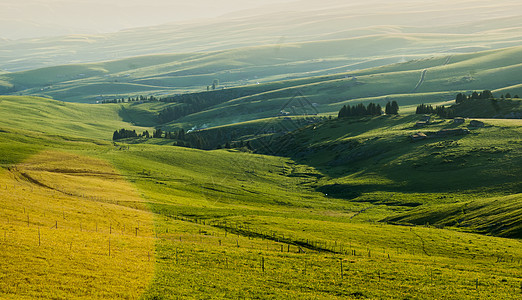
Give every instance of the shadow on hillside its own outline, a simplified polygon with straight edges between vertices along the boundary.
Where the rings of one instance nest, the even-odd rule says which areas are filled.
[[[355,199],[366,193],[379,192],[430,193],[447,193],[487,189],[499,190],[504,183],[508,184],[506,177],[499,174],[492,174],[485,178],[484,172],[499,167],[497,163],[508,164],[502,157],[479,147],[474,150],[461,146],[459,141],[468,135],[452,135],[444,136],[433,134],[433,138],[412,142],[405,131],[404,136],[395,136],[376,138],[370,138],[359,141],[340,141],[323,146],[310,145],[306,147],[288,141],[287,150],[280,155],[291,158],[296,163],[312,167],[325,176],[335,180],[335,184],[330,184],[324,180],[316,190],[329,196],[349,200]],[[416,206],[421,204],[414,200],[407,200],[407,206]],[[444,129],[452,129],[457,127],[449,123]],[[348,176],[358,174],[354,179]],[[287,140],[293,139],[289,136]]]
[[[122,105],[118,113],[119,117],[125,122],[129,123],[135,126],[148,127],[154,127],[159,124],[157,123],[158,119],[157,113],[150,111],[134,109],[134,104],[127,108]]]

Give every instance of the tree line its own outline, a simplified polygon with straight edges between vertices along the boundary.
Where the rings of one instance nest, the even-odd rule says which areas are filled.
[[[204,136],[200,135],[195,132],[187,134],[184,129],[177,130],[173,131],[164,131],[158,128],[153,131],[151,135],[147,130],[139,134],[134,130],[121,129],[114,131],[113,136],[113,141],[130,138],[135,138],[148,139],[152,138],[159,139],[167,139],[175,141],[174,145],[179,146],[195,148],[200,149],[209,149],[208,145],[209,145],[208,141],[206,140]]]
[[[103,104],[108,103],[112,103],[141,102],[155,102],[160,101],[160,99],[151,95],[152,96],[147,97],[142,95],[139,95],[135,97],[129,97],[125,98],[125,97],[120,98],[116,98],[109,100],[103,100],[99,102]]]
[[[442,118],[450,118],[454,117],[455,112],[453,108],[449,107],[447,108],[443,105],[434,107],[431,105],[421,104],[417,106],[416,110],[416,114],[435,114]]]
[[[380,104],[370,103],[366,106],[362,103],[352,106],[348,105],[344,105],[341,109],[338,114],[338,118],[343,118],[357,116],[379,116],[383,114],[382,108]],[[384,113],[389,115],[394,114],[398,114],[399,108],[397,101],[393,101],[386,104]]]
[[[469,100],[484,99],[495,99],[494,95],[493,94],[490,90],[485,90],[481,92],[475,92],[477,91],[472,92],[469,96],[464,93],[458,93],[456,96],[455,101],[457,104],[462,103]],[[500,97],[500,99],[504,99],[519,98],[519,96],[514,94],[513,98],[510,93],[506,93],[505,96],[503,93]]]
[[[127,138],[134,138],[139,136],[135,130],[131,130],[122,129],[114,131],[113,136],[113,140],[117,140]],[[147,134],[148,136],[148,131]]]

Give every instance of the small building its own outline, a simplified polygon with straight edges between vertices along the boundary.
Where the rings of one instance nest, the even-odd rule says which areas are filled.
[[[461,117],[458,117],[454,118],[453,122],[456,124],[463,124],[465,121],[465,119]]]
[[[421,132],[418,132],[418,133],[411,135],[410,134],[410,138],[413,142],[421,140],[428,138],[427,135]]]
[[[480,127],[481,128],[485,126],[484,122],[476,120],[471,120],[469,126],[472,127],[478,127],[476,128]]]

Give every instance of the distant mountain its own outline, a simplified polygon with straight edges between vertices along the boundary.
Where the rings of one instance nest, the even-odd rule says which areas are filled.
[[[220,19],[211,19],[185,23],[176,23],[125,30],[115,33],[96,35],[79,35],[0,42],[0,68],[13,71],[65,64],[111,60],[136,56],[163,53],[190,53],[223,50],[249,46],[271,45],[283,45],[292,43],[378,36],[400,36],[418,44],[413,47],[407,45],[394,51],[394,55],[426,54],[454,51],[472,52],[478,49],[492,49],[522,44],[522,32],[519,20],[522,10],[522,4],[518,1],[503,1],[492,3],[488,1],[414,1],[392,2],[379,0],[361,3],[334,0],[319,4],[315,1],[306,1],[277,5],[271,12],[269,8],[235,13]],[[383,45],[383,53],[392,50]],[[322,54],[319,50],[316,57],[321,58]]]

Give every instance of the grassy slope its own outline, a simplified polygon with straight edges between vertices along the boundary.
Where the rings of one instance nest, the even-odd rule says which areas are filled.
[[[397,298],[425,296],[432,298],[457,297],[463,299],[476,297],[477,279],[480,294],[485,297],[514,298],[519,288],[520,241],[440,229],[419,227],[412,228],[372,223],[399,212],[408,212],[407,201],[420,197],[428,204],[441,202],[432,198],[448,194],[439,190],[415,193],[391,191],[399,198],[395,204],[373,201],[375,197],[388,198],[390,181],[385,170],[398,166],[397,173],[410,172],[412,167],[398,167],[409,159],[393,155],[381,175],[357,172],[357,165],[320,168],[317,163],[333,159],[327,153],[314,155],[315,159],[301,160],[220,150],[204,151],[157,145],[132,145],[114,146],[104,141],[85,139],[73,141],[56,136],[9,129],[0,133],[4,152],[19,146],[28,158],[40,149],[65,151],[109,162],[116,167],[137,190],[140,198],[155,215],[155,273],[144,298],[165,297],[249,297],[348,298],[363,297],[376,298]],[[113,174],[104,163],[83,160],[85,165],[74,166],[66,160],[72,154],[58,154],[59,159],[48,160],[46,153],[26,159],[16,156],[4,156],[3,167],[16,165],[42,183],[69,192],[72,205],[61,205],[68,210],[46,212],[46,216],[67,218],[86,195],[92,195],[91,204],[116,200],[110,196],[115,190],[100,189],[89,174]],[[300,132],[305,140],[342,146],[352,138],[370,141],[386,128],[390,136],[401,135],[404,140],[386,142],[407,147],[396,151],[410,157],[404,150],[417,147],[423,149],[432,143],[410,144],[403,135],[413,130],[407,129],[414,121],[411,117],[390,119],[375,119],[351,128],[341,122],[323,123],[326,128],[306,129]],[[317,188],[335,183],[370,188],[375,185],[375,192],[363,193],[358,201],[349,201],[340,197],[327,197]],[[510,140],[498,134],[500,127],[483,128],[476,137],[485,139],[463,139],[461,148],[482,147],[486,140],[503,149],[509,147]],[[11,228],[33,234],[26,240],[17,240],[17,244],[28,249],[34,245],[34,225],[24,226],[25,215],[22,209],[8,210],[7,206],[19,205],[7,200],[2,207],[16,216]],[[512,161],[520,158],[516,147],[507,152],[483,153],[486,159]],[[71,220],[70,229],[51,250],[68,251],[60,243],[67,243],[77,231],[80,218]],[[34,185],[34,181],[25,183],[25,192],[36,191],[46,201],[45,195],[54,191]],[[100,244],[106,243],[108,219],[100,220]],[[43,213],[38,201],[25,205],[31,216]],[[10,286],[19,279],[11,273],[6,273],[3,282]],[[38,282],[42,275],[37,272],[26,272],[29,282]],[[72,289],[63,292],[64,297],[84,295],[84,291]],[[506,132],[519,132],[519,123],[504,125]],[[95,263],[104,263],[103,258],[82,251]],[[19,264],[24,265],[36,255],[29,251]],[[120,212],[126,211],[130,203],[119,201]],[[55,264],[47,269],[64,277]],[[25,295],[19,290],[9,290],[13,297]],[[457,194],[456,201],[467,201],[466,194]],[[68,171],[66,175],[58,171],[72,168],[82,172]],[[340,274],[340,259],[344,264],[343,279]],[[147,259],[141,250],[135,253],[143,260]],[[438,149],[445,157],[451,149]],[[25,291],[29,291],[38,285],[29,283]],[[7,189],[14,197],[18,197],[17,190]],[[121,236],[129,239],[128,245],[134,244],[132,236]],[[81,278],[76,286],[83,286],[87,281]],[[517,169],[506,169],[507,173],[516,174]],[[69,265],[79,261],[73,257]],[[365,128],[374,128],[365,134]],[[11,242],[2,245],[12,247]]]
[[[215,126],[249,120],[276,116],[284,105],[296,106],[298,111],[303,107],[311,111],[310,105],[306,102],[298,103],[303,98],[299,96],[292,101],[298,91],[302,93],[310,103],[317,103],[314,109],[321,113],[336,113],[342,105],[373,102],[385,105],[387,101],[396,100],[401,107],[409,108],[421,103],[440,103],[453,99],[458,92],[473,90],[500,89],[510,85],[512,95],[522,92],[514,84],[517,78],[516,74],[506,72],[520,72],[522,68],[514,58],[521,55],[522,48],[517,47],[477,53],[433,58],[347,73],[282,82],[283,86],[271,91],[235,99],[181,119],[177,123],[195,125],[199,126],[213,119],[210,126]],[[424,69],[427,69],[424,82],[415,93],[412,93]]]
[[[479,200],[470,201],[448,205],[418,209],[386,219],[387,221],[414,224],[429,224],[437,226],[448,226],[464,228],[471,231],[486,233],[501,236],[511,236],[518,237],[522,236],[522,223],[520,217],[522,213],[522,194],[515,194],[509,196],[489,198],[483,198]]]
[[[515,99],[477,99],[470,101],[466,101],[454,106],[456,116],[482,118],[520,118],[522,115],[522,101],[519,99],[513,98]]]
[[[521,56],[522,47],[514,47],[484,52],[429,58],[347,73],[302,78],[234,88],[228,91],[234,91],[238,96],[226,102],[187,116],[164,126],[168,130],[183,127],[187,129],[204,125],[211,127],[276,116],[286,104],[286,110],[300,114],[305,110],[309,113],[316,111],[323,114],[335,114],[342,105],[375,102],[384,106],[387,101],[397,100],[403,111],[412,111],[420,102],[438,104],[453,99],[456,93],[472,90],[492,89],[496,93],[522,94],[516,78],[521,67],[515,57]],[[47,90],[42,92],[68,97],[72,100],[114,92],[119,95],[127,96],[130,91],[139,92],[142,88],[148,91],[162,92],[171,87],[169,82],[142,81],[135,79],[148,77],[159,72],[168,72],[173,68],[181,68],[176,74],[171,72],[169,76],[192,82],[190,72],[211,72],[237,64],[243,67],[259,63],[259,59],[273,63],[282,60],[297,59],[291,55],[302,52],[305,60],[317,54],[311,50],[316,43],[309,43],[301,46],[282,47],[280,57],[270,57],[271,47],[233,50],[206,55],[165,55],[130,59],[103,63],[64,67],[68,75],[64,75],[67,87],[53,86],[54,92]],[[142,126],[156,126],[156,113],[167,106],[162,103],[154,103],[110,105],[111,109],[120,116],[114,118]],[[5,75],[36,82],[47,80],[62,71],[62,66],[46,69]],[[90,75],[89,71],[96,76],[85,79],[74,79],[75,73]],[[426,72],[422,84],[412,93],[424,69]],[[90,106],[88,110],[94,113],[106,110]],[[120,128],[121,123],[113,122],[110,129]],[[93,127],[104,127],[94,122],[90,122]],[[267,70],[274,69],[268,62]],[[183,66],[192,70],[182,71]],[[299,92],[306,97],[306,101],[301,97]],[[134,71],[121,71],[130,68]],[[206,84],[211,83],[212,75]],[[280,72],[289,72],[283,68]]]
[[[506,73],[506,69],[518,70],[520,66],[511,58],[520,55],[521,47],[506,49],[476,53],[431,58],[348,73],[288,80],[228,89],[229,93],[238,95],[226,102],[206,109],[175,121],[165,126],[165,129],[200,127],[205,124],[211,127],[276,116],[283,107],[291,113],[293,106],[297,114],[302,114],[305,109],[309,113],[316,111],[323,114],[336,114],[341,105],[374,102],[384,106],[387,101],[397,100],[403,112],[413,112],[418,103],[450,104],[448,101],[454,98],[457,93],[488,88],[494,89],[494,94],[503,93],[520,94],[520,85],[513,85],[517,77]],[[151,103],[141,104],[124,104],[126,115],[136,115],[134,123],[139,124],[139,120],[146,120],[146,126],[155,125],[154,115],[167,106],[162,103]],[[424,82],[415,93],[411,93],[425,68],[427,71]],[[301,93],[307,98],[305,99],[297,93]],[[309,103],[315,103],[312,108]],[[356,80],[349,76],[356,76]]]
[[[215,79],[219,79],[222,86],[238,86],[263,82],[331,73],[331,68],[344,66],[344,70],[349,69],[351,64],[358,63],[358,68],[396,62],[400,58],[393,57],[386,60],[381,59],[373,65],[371,61],[362,64],[353,57],[353,52],[363,52],[364,46],[378,49],[374,44],[383,42],[379,39],[375,41],[371,39],[359,41],[350,39],[296,44],[261,46],[214,52],[172,55],[157,55],[132,58],[119,61],[53,67],[7,74],[2,77],[6,92],[14,85],[17,91],[27,94],[45,94],[62,100],[78,102],[91,102],[100,95],[111,97],[119,95],[175,93],[188,91],[203,91]],[[319,49],[322,49],[321,60],[317,58]],[[90,90],[82,90],[81,86],[90,86]],[[352,53],[345,53],[347,48],[351,49]],[[357,48],[349,45],[357,44]],[[389,38],[394,40],[399,38]]]
[[[323,174],[327,175],[319,185],[318,189],[335,197],[342,197],[356,201],[366,201],[389,205],[427,205],[423,212],[429,211],[431,204],[467,201],[476,198],[486,198],[492,194],[506,195],[519,193],[520,189],[520,163],[522,156],[520,150],[521,124],[519,120],[505,121],[486,121],[487,127],[480,129],[472,129],[471,135],[438,138],[412,143],[408,140],[408,135],[418,132],[433,132],[443,129],[459,128],[451,122],[440,120],[424,129],[417,129],[413,126],[419,117],[407,116],[405,117],[385,117],[362,120],[336,120],[310,126],[300,131],[283,136],[274,142],[271,149],[281,149],[277,152],[314,167]],[[511,212],[504,210],[504,222],[499,222],[497,229],[491,228],[490,232],[520,237],[522,234],[519,228],[513,231],[508,216]],[[484,227],[478,223],[474,225],[484,231]],[[496,214],[496,210],[490,210],[488,214]],[[459,127],[467,128],[465,123]],[[443,194],[450,192],[451,196]]]
[[[520,70],[520,63],[514,58],[520,55],[521,47],[516,47],[471,54],[443,55],[397,64],[398,58],[383,60],[376,64],[359,64],[356,68],[349,65],[358,61],[343,49],[362,52],[371,57],[380,53],[371,53],[366,49],[379,49],[379,43],[396,41],[415,44],[416,40],[405,39],[399,35],[385,38],[354,40],[350,39],[304,43],[279,46],[262,46],[204,53],[148,56],[102,63],[60,66],[0,75],[5,93],[12,93],[13,86],[17,93],[32,95],[44,95],[67,101],[78,102],[94,102],[101,99],[110,99],[140,94],[157,95],[203,91],[215,79],[219,79],[222,87],[234,87],[322,75],[322,78],[311,78],[307,81],[321,82],[314,85],[304,85],[299,81],[286,81],[286,88],[299,89],[317,102],[325,105],[349,99],[411,93],[420,79],[421,71],[428,69],[424,82],[415,92],[430,93],[442,93],[484,88],[499,89],[511,86],[514,92],[519,92],[516,75]],[[347,81],[346,75],[356,75],[359,80],[359,86]],[[317,59],[319,49],[331,49],[322,51],[321,58]],[[281,93],[275,93],[272,97],[281,98]],[[353,69],[360,69],[355,72],[345,73]],[[367,69],[375,65],[380,66],[387,66]],[[325,76],[332,73],[339,75]]]
[[[0,118],[2,118],[2,127],[30,130],[37,132],[39,131],[55,135],[94,138],[107,140],[112,138],[112,132],[117,129],[121,128],[134,129],[139,132],[150,128],[134,126],[124,121],[120,115],[121,105],[113,104],[101,106],[69,103],[34,97],[4,96],[0,96],[0,104],[3,108],[0,112]],[[14,119],[13,116],[19,116]]]
[[[125,298],[137,298],[147,287],[154,270],[154,264],[147,258],[154,252],[154,242],[152,238],[152,214],[131,207],[143,207],[143,203],[135,189],[127,182],[107,163],[99,160],[52,150],[43,152],[0,172],[1,197],[0,210],[3,217],[0,226],[3,235],[0,258],[3,267],[0,273],[0,297],[18,299],[83,297],[104,299]],[[140,226],[139,236],[135,236],[133,229]]]

